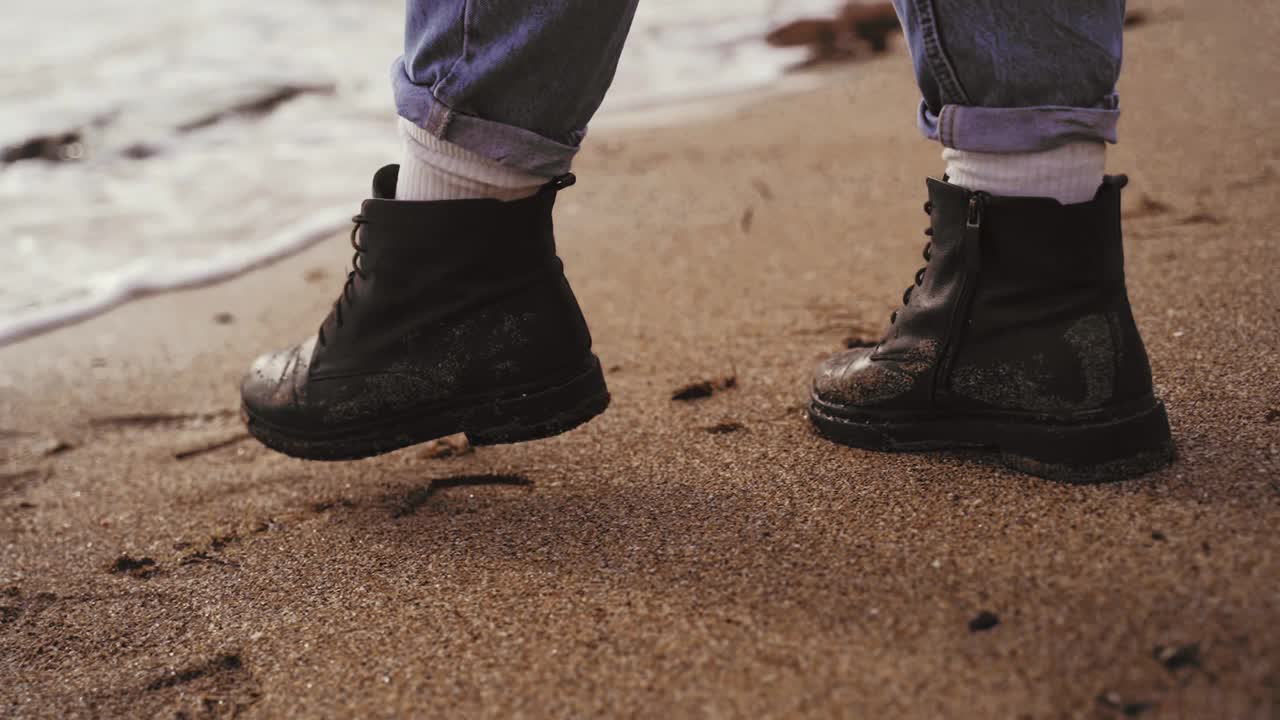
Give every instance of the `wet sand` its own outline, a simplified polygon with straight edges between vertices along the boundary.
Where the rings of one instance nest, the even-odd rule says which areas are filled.
[[[1196,9],[1158,12],[1128,37],[1121,144],[1108,163],[1133,179],[1125,198],[1130,290],[1182,457],[1174,467],[1142,479],[1095,487],[1068,487],[1007,471],[978,454],[882,455],[832,446],[812,434],[801,413],[811,364],[852,337],[877,334],[920,261],[924,176],[940,171],[937,148],[919,139],[910,121],[916,92],[902,49],[840,71],[829,86],[684,127],[594,135],[557,212],[562,255],[588,314],[615,399],[609,412],[586,427],[550,441],[460,453],[425,446],[354,464],[308,464],[275,455],[240,436],[235,382],[255,353],[311,333],[339,289],[349,250],[340,236],[293,259],[217,287],[145,300],[84,324],[0,350],[0,711],[5,716],[417,716],[1280,717],[1280,278],[1274,208],[1280,158],[1277,54],[1280,12],[1239,1],[1233,18],[1202,17]],[[678,388],[714,380],[710,397],[672,400]]]

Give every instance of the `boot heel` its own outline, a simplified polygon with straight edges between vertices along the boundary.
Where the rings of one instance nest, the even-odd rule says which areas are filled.
[[[999,445],[1002,462],[1013,469],[1058,481],[1081,484],[1097,483],[1135,477],[1168,466],[1176,457],[1164,404],[1154,399],[1151,405],[1130,415],[1107,421],[1084,425],[1034,426],[1026,425],[1006,427]]]
[[[471,410],[463,422],[463,431],[472,445],[480,446],[521,442],[554,436],[580,426],[603,412],[609,404],[610,396],[597,358],[592,354],[592,361],[588,369],[570,380],[543,390],[515,397],[497,399]]]

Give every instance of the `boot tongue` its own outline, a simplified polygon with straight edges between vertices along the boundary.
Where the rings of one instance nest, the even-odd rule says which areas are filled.
[[[390,164],[381,168],[375,173],[372,184],[372,194],[374,199],[389,200],[395,199],[399,166],[395,164]]]
[[[958,247],[961,243],[962,232],[966,225],[970,192],[962,187],[945,181],[928,178],[927,185],[929,200],[932,210],[930,214],[930,224],[933,229],[931,243],[936,251]]]

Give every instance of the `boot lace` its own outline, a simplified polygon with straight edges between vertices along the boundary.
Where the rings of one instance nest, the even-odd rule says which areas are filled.
[[[925,243],[922,253],[922,256],[926,262],[926,266],[919,269],[916,273],[914,279],[914,283],[905,290],[902,300],[904,306],[909,304],[913,290],[921,285],[925,276],[927,268],[927,264],[931,259],[931,241]],[[925,214],[931,216],[933,207],[931,201],[925,201],[923,208]],[[890,324],[895,323],[899,315],[899,311],[894,311],[891,315]],[[924,234],[929,237],[933,237],[933,227],[925,228]]]
[[[348,272],[345,284],[339,297],[333,305],[333,313],[336,323],[336,328],[341,328],[343,324],[343,309],[344,303],[349,305],[354,302],[353,290],[356,278],[366,279],[368,275],[359,262],[366,250],[358,241],[358,233],[362,225],[367,224],[367,219],[362,213],[352,216],[353,225],[350,236],[350,242],[355,252],[352,257],[352,270]],[[322,346],[327,344],[323,323],[318,332],[318,341]]]

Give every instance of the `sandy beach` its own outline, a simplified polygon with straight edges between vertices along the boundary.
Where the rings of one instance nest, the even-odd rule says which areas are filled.
[[[218,286],[140,301],[93,320],[0,350],[0,715],[18,717],[443,717],[1280,717],[1280,235],[1272,215],[1280,180],[1278,7],[1241,1],[1155,10],[1127,36],[1120,144],[1109,152],[1108,168],[1131,176],[1125,196],[1128,285],[1180,452],[1178,464],[1146,478],[1100,486],[1070,487],[1015,473],[978,454],[884,455],[833,446],[814,435],[802,414],[812,364],[853,337],[878,335],[921,259],[925,176],[942,171],[937,150],[911,124],[917,93],[901,41],[884,57],[836,69],[825,86],[673,128],[594,132],[556,209],[560,252],[589,319],[614,398],[609,412],[581,429],[548,441],[452,454],[446,445],[420,446],[368,461],[319,465],[284,458],[243,437],[235,385],[254,355],[311,334],[338,291],[349,252],[344,233],[296,257]],[[672,400],[681,386],[733,377],[737,382],[702,399]]]

